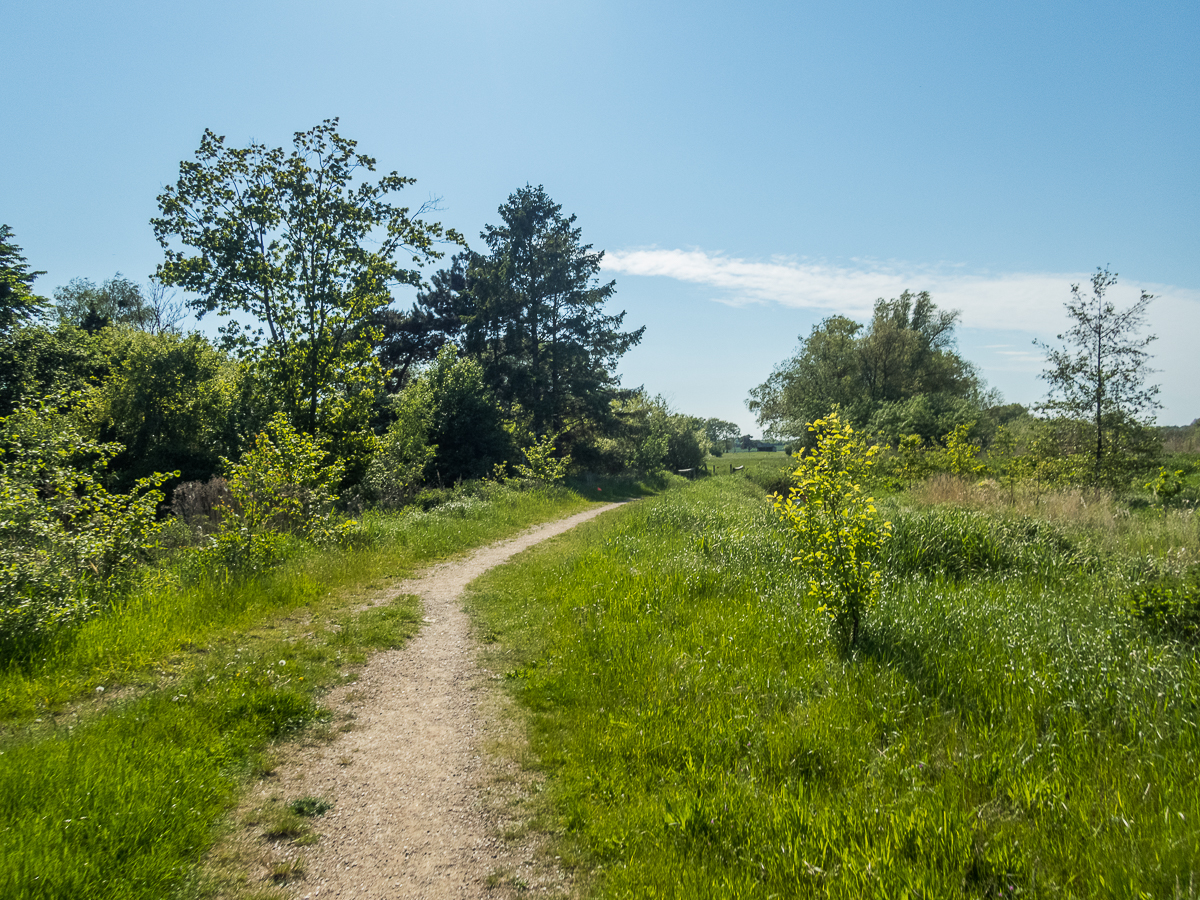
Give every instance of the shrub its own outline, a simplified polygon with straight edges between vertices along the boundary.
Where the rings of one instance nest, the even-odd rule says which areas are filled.
[[[1200,639],[1200,567],[1195,565],[1181,572],[1156,572],[1133,589],[1130,598],[1130,607],[1134,613],[1154,625],[1166,635],[1194,642]]]
[[[569,453],[560,459],[554,459],[555,446],[559,434],[548,434],[536,440],[528,447],[524,448],[522,452],[526,459],[526,464],[517,463],[514,467],[519,477],[545,483],[557,483],[564,479],[571,460]]]
[[[175,472],[138,479],[129,495],[110,494],[98,481],[111,459],[122,449],[120,444],[102,444],[82,438],[70,417],[52,405],[43,404],[36,408],[22,408],[0,420],[0,640],[8,644],[90,616],[116,594],[140,558],[154,545],[159,528],[154,515],[163,495],[156,489]]]
[[[396,397],[393,406],[396,417],[380,441],[378,449],[369,464],[361,486],[362,497],[366,500],[384,508],[393,508],[407,504],[423,483],[427,468],[437,454],[437,445],[428,443],[433,411],[428,402],[428,392],[414,386]]]
[[[976,475],[982,471],[983,467],[976,463],[976,458],[980,450],[980,446],[970,440],[969,433],[976,423],[972,423],[958,425],[944,437],[945,445],[944,453],[947,467],[952,474],[961,475]]]
[[[221,532],[235,534],[242,530],[250,534],[266,532],[289,533],[320,541],[337,537],[341,532],[333,514],[335,488],[344,473],[340,459],[327,463],[323,439],[295,431],[283,413],[276,413],[269,422],[265,431],[258,435],[253,446],[236,465],[224,460],[229,472],[227,484],[233,499],[232,507],[239,517],[235,525],[228,518]]]
[[[792,476],[795,486],[785,498],[777,494],[774,498],[775,510],[791,525],[799,539],[800,551],[795,558],[807,571],[810,594],[830,620],[831,637],[841,646],[853,646],[857,640],[862,617],[878,597],[881,578],[875,559],[891,524],[881,521],[873,500],[863,490],[880,448],[871,446],[835,413],[808,426],[817,443],[810,455],[802,457]]]

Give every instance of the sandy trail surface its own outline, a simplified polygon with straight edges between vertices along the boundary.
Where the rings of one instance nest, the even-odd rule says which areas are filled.
[[[391,585],[379,604],[399,594],[418,594],[424,602],[426,625],[405,647],[373,656],[355,683],[333,691],[328,701],[343,717],[353,714],[353,728],[330,743],[303,748],[280,766],[274,788],[289,797],[314,796],[333,801],[334,809],[313,822],[320,841],[303,849],[305,875],[285,888],[295,898],[472,898],[493,894],[487,882],[523,863],[512,854],[529,856],[528,848],[512,848],[497,834],[496,814],[483,797],[488,765],[481,743],[487,738],[487,715],[482,705],[493,682],[479,666],[477,649],[460,599],[466,585],[488,569],[531,546],[619,505],[610,504],[530,529],[514,538],[484,548],[465,558],[437,565],[414,579]]]

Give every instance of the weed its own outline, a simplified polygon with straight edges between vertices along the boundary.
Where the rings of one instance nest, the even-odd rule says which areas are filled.
[[[328,811],[333,808],[333,804],[325,800],[315,797],[307,796],[293,800],[288,804],[289,808],[298,815],[309,818],[322,816]]]

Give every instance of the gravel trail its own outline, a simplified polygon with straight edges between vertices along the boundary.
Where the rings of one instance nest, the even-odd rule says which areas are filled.
[[[513,860],[514,849],[496,834],[495,813],[482,798],[487,766],[480,745],[487,737],[482,703],[492,683],[477,664],[478,648],[470,634],[468,617],[462,610],[461,595],[468,582],[517,553],[619,505],[609,504],[528,530],[517,537],[480,549],[467,558],[437,565],[414,579],[390,586],[381,603],[401,592],[422,597],[427,623],[405,647],[373,656],[354,684],[336,689],[328,699],[335,711],[354,714],[352,729],[328,744],[303,748],[280,767],[274,787],[289,797],[310,795],[332,800],[334,810],[313,822],[320,841],[303,849],[303,877],[284,888],[294,898],[472,898],[493,895],[487,880],[528,860]]]

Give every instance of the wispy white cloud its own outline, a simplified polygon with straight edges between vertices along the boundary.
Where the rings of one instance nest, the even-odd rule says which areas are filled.
[[[737,306],[774,303],[827,315],[841,313],[863,321],[869,316],[875,299],[897,297],[903,290],[929,290],[940,308],[961,310],[964,329],[976,329],[983,353],[976,359],[989,379],[1023,401],[1030,401],[1045,389],[1034,378],[1045,366],[1044,355],[1027,341],[1030,336],[1053,342],[1067,324],[1064,307],[1072,282],[1087,283],[1092,272],[979,274],[954,265],[929,266],[856,260],[842,266],[790,257],[749,260],[701,250],[676,250],[652,248],[607,252],[603,265],[609,274],[667,278],[711,289],[710,300]],[[1200,334],[1200,291],[1168,285],[1138,283],[1123,278],[1110,296],[1119,307],[1134,301],[1142,288],[1157,296],[1149,315],[1149,329],[1160,337],[1152,347],[1163,390],[1163,421],[1187,422],[1200,413],[1194,385],[1200,382],[1200,355],[1196,351],[1196,336]],[[991,340],[1011,343],[984,343],[987,331],[998,332]]]
[[[770,303],[862,318],[868,315],[876,298],[898,296],[903,290],[929,290],[940,307],[960,309],[964,327],[1016,330],[1038,333],[1055,332],[1063,323],[1063,304],[1072,282],[1087,282],[1091,273],[1050,273],[970,274],[955,266],[925,266],[863,262],[848,267],[779,256],[763,261],[746,260],[701,250],[674,250],[653,248],[610,252],[605,255],[604,269],[615,274],[666,277],[715,289],[714,300],[734,305]],[[1143,287],[1157,294],[1167,293],[1194,302],[1200,301],[1198,293],[1161,286],[1123,283],[1120,290],[1134,294]]]

